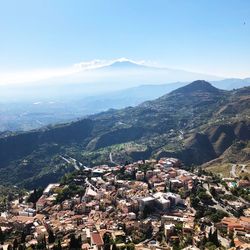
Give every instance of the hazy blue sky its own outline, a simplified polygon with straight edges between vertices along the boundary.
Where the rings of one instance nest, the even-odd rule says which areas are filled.
[[[111,59],[125,57],[135,60],[144,60],[153,62],[159,65],[170,67],[229,76],[250,76],[250,0],[242,0],[140,0],[28,0],[0,0],[0,73],[62,68],[84,61],[96,59]]]

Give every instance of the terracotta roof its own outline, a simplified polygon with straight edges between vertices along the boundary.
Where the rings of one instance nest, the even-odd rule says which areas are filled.
[[[104,244],[102,239],[99,233],[97,232],[93,232],[91,235],[91,240],[92,244],[99,246],[102,246]]]

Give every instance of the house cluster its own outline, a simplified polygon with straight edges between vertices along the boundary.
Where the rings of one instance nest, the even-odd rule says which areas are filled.
[[[197,228],[195,221],[195,210],[191,207],[189,197],[193,188],[202,178],[182,168],[180,160],[173,158],[163,158],[158,161],[154,160],[139,161],[123,166],[117,166],[113,167],[104,165],[79,170],[69,184],[49,184],[35,204],[29,204],[25,202],[13,202],[11,209],[0,220],[0,226],[6,230],[19,229],[27,233],[22,240],[27,247],[38,244],[44,238],[49,244],[48,248],[53,248],[55,242],[51,242],[51,234],[60,241],[62,249],[69,249],[72,239],[71,237],[73,233],[77,239],[81,238],[81,249],[86,250],[90,249],[99,250],[104,249],[106,235],[108,234],[111,242],[115,243],[117,248],[123,248],[131,243],[135,244],[136,249],[164,249],[159,244],[164,240],[166,249],[178,243],[186,236],[191,246],[197,247],[203,236]],[[220,226],[232,231],[237,235],[244,229],[249,233],[249,218],[243,217],[234,221],[229,217],[222,220]],[[70,188],[80,190],[79,192],[67,193]],[[63,193],[63,199],[59,200]]]
[[[242,188],[250,188],[250,181],[245,179],[239,179],[236,177],[227,177],[229,178],[224,178],[221,180],[225,181],[225,182],[229,188],[233,188],[237,187]]]
[[[249,244],[246,244],[246,242],[250,242],[250,217],[243,217],[243,216],[239,218],[231,217],[224,217],[218,225],[218,227],[223,228],[227,231],[228,234],[233,236],[236,247],[240,248],[244,248],[244,246],[247,246],[249,249]]]

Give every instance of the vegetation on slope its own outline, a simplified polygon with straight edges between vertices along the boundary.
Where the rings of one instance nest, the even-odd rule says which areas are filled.
[[[59,157],[65,155],[75,158],[85,165],[91,165],[101,163],[108,163],[110,159],[109,154],[113,153],[113,161],[118,163],[152,157],[172,156],[180,158],[187,165],[200,164],[217,158],[235,142],[240,140],[248,141],[250,136],[250,105],[249,98],[250,88],[228,91],[219,90],[205,81],[197,81],[152,101],[146,102],[136,107],[131,107],[119,110],[112,110],[98,114],[76,122],[15,135],[3,135],[0,139],[0,180],[5,183],[15,183],[29,187],[40,185],[45,185],[49,182],[57,180],[61,175],[73,168]]]

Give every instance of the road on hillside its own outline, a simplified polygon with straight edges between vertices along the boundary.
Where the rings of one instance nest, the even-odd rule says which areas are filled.
[[[236,178],[237,176],[235,170],[236,172],[236,164],[232,164],[232,168],[230,172],[231,177],[232,177]]]
[[[222,207],[220,203],[214,199],[209,189],[209,187],[207,183],[203,183],[203,187],[205,188],[207,193],[212,197],[212,201],[216,204],[210,207],[213,207],[218,210],[218,209],[223,211],[227,213],[231,216],[233,216],[233,214],[223,207]]]
[[[85,181],[86,185],[87,185],[93,189],[93,190],[98,191],[98,189],[92,184],[88,181],[88,178],[85,178]]]
[[[121,165],[113,161],[113,159],[112,152],[110,152],[109,156],[110,162],[116,165]]]
[[[68,163],[68,164],[73,163],[73,165],[76,170],[80,170],[80,169],[76,163],[76,160],[70,157],[70,160],[61,155],[60,156],[64,161]]]

